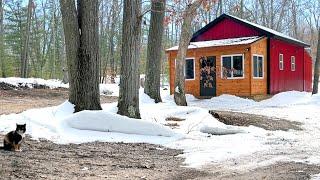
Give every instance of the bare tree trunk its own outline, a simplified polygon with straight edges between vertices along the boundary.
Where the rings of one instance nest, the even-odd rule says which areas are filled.
[[[99,83],[99,46],[98,17],[98,0],[77,0],[77,9],[74,1],[68,0],[60,0],[61,9],[64,29],[66,47],[68,68],[70,80],[69,95],[69,101],[75,105],[75,110],[76,112],[84,110],[101,110],[100,102]]]
[[[292,17],[293,25],[292,23],[293,27],[293,36],[294,38],[298,38],[299,39],[298,35],[298,31],[297,18],[297,9],[296,5],[297,5],[295,1],[293,0],[291,0],[291,7]]]
[[[244,4],[243,0],[240,0],[240,18],[243,18],[244,12]]]
[[[162,41],[163,34],[164,28],[164,24],[163,24],[165,12],[165,0],[158,0],[156,1],[152,1],[150,25],[148,39],[147,60],[146,64],[146,68],[145,87],[144,92],[148,95],[153,99],[154,99],[156,103],[161,102],[160,89],[160,83],[161,63]]]
[[[6,77],[5,63],[4,60],[4,44],[3,39],[4,41],[3,36],[4,31],[3,24],[3,0],[0,0],[0,59],[1,73],[1,77]]]
[[[281,6],[281,8],[279,16],[278,22],[276,26],[275,30],[280,31],[280,26],[282,21],[282,17],[284,16],[285,9],[287,0],[283,0]]]
[[[31,0],[29,0],[28,5],[27,20],[27,24],[25,32],[25,37],[23,49],[21,60],[21,70],[20,74],[22,78],[26,78],[28,75],[27,76],[28,70],[28,63],[29,49],[30,31],[31,23],[32,7],[33,1]]]
[[[270,8],[269,12],[270,22],[269,28],[273,29],[274,27],[274,1],[272,0],[270,0]]]
[[[267,22],[266,18],[267,20],[265,6],[264,0],[259,0],[259,5],[260,3],[262,18],[261,16],[262,20],[262,25],[267,27]]]
[[[102,38],[104,38],[104,16],[105,18],[104,12],[104,8],[105,2],[103,0],[99,0],[99,6],[101,7],[99,11],[100,12],[99,21],[100,19],[99,26],[99,39],[100,55],[99,53],[100,59],[100,75],[99,79],[100,83],[103,83],[104,77],[103,79],[104,75],[103,62],[104,58],[103,53],[103,43]]]
[[[319,71],[320,59],[320,29],[318,29],[318,40],[317,49],[317,53],[314,69],[314,74],[313,85],[313,89],[312,94],[317,94],[318,92],[319,75]]]
[[[141,0],[124,0],[123,17],[122,38],[121,67],[120,86],[118,104],[118,114],[127,116],[133,118],[139,118],[140,120],[139,101],[139,59],[141,39]]]
[[[254,19],[255,23],[258,23],[258,14],[259,4],[259,0],[255,0],[255,7],[254,12],[255,16]]]
[[[115,83],[115,75],[116,77],[115,69],[115,65],[114,48],[114,41],[115,31],[117,11],[118,1],[117,0],[113,0],[112,7],[111,25],[109,44],[109,51],[111,74],[111,83]]]
[[[188,5],[184,13],[183,17],[183,21],[180,38],[179,46],[176,61],[175,82],[174,99],[176,104],[182,106],[187,106],[187,104],[185,94],[185,86],[184,88],[185,83],[184,70],[185,58],[186,56],[189,43],[192,36],[191,28],[191,24],[196,14],[197,8],[201,5],[202,1],[203,0],[198,0],[193,3]]]
[[[223,11],[223,0],[219,0],[219,14],[222,15]]]

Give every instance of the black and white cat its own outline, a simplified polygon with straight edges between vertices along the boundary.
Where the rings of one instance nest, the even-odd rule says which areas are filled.
[[[26,124],[16,124],[16,130],[8,133],[4,136],[4,145],[3,149],[5,150],[14,151],[21,151],[21,144],[25,135],[26,129]]]

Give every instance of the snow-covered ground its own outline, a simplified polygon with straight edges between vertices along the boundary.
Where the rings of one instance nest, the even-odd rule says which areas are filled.
[[[46,80],[38,78],[22,78],[14,77],[10,77],[8,78],[0,78],[0,82],[2,82],[18,87],[26,87],[33,88],[33,85],[43,85],[49,87],[50,89],[59,88],[69,88],[69,84],[64,84],[61,80],[53,79]],[[118,84],[100,84],[100,93],[103,94],[107,95],[116,96],[119,94]],[[119,79],[118,77],[114,80],[118,83],[119,83]]]
[[[183,149],[186,166],[195,167],[200,167],[207,164],[237,164],[236,168],[247,168],[270,164],[279,161],[294,161],[320,164],[320,112],[320,95],[313,96],[309,93],[292,91],[278,94],[270,99],[258,102],[229,95],[225,95],[205,100],[199,100],[188,94],[187,99],[189,106],[185,107],[176,106],[168,90],[161,92],[163,103],[156,104],[140,89],[140,104],[141,120],[130,119],[116,114],[117,110],[116,103],[102,104],[103,111],[86,111],[73,114],[73,105],[67,102],[55,107],[28,110],[19,114],[0,115],[0,132],[5,133],[15,128],[15,123],[27,122],[27,133],[35,139],[43,138],[58,143],[81,143],[95,141],[126,142],[144,142],[164,145],[166,147]],[[227,110],[271,116],[282,118],[303,123],[304,131],[269,131],[256,127],[239,127],[224,125],[210,115],[207,110]],[[167,117],[176,117],[186,120],[177,122],[180,126],[174,129],[165,126]],[[105,84],[105,88],[118,93],[118,86]],[[217,133],[238,132],[227,135],[211,135],[203,132],[213,132]]]

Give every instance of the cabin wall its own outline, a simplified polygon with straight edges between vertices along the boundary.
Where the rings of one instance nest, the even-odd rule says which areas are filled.
[[[218,47],[204,48],[193,50],[188,50],[187,54],[187,58],[194,57],[195,59],[195,80],[185,80],[185,90],[187,94],[192,94],[197,97],[200,97],[200,65],[199,61],[200,57],[205,56],[216,56],[216,92],[217,96],[224,94],[229,94],[241,96],[251,96],[251,86],[252,70],[251,64],[252,58],[250,50],[251,49],[250,45],[239,45],[235,46],[230,46]],[[221,77],[221,55],[231,55],[234,54],[244,54],[244,79],[226,79]],[[175,66],[175,59],[177,55],[177,51],[170,51],[169,54],[170,81],[170,93],[173,94],[174,92]],[[258,83],[263,84],[263,87],[259,88],[255,86],[255,94],[266,94],[266,80],[257,80]],[[264,39],[263,42],[255,45],[255,52],[265,54],[266,52],[262,50],[266,43]],[[265,71],[266,74],[266,68]]]
[[[277,39],[271,38],[270,41],[270,94],[275,94],[280,92],[293,90],[302,91],[304,90],[304,52],[304,48],[299,46],[294,45]],[[284,64],[284,69],[279,71],[279,53],[283,54]],[[296,70],[291,72],[291,56],[295,56],[296,66]]]
[[[251,71],[250,76],[251,74],[251,95],[266,95],[267,93],[267,75],[268,77],[267,70],[267,59],[268,61],[267,54],[267,38],[265,38],[261,40],[252,44],[251,47],[251,62],[250,60]],[[263,57],[263,78],[254,78],[253,75],[253,55],[262,55]]]
[[[252,28],[247,27],[247,26],[230,19],[226,18],[200,35],[195,39],[196,43],[198,41],[204,41],[222,39],[235,38],[242,37],[259,36],[262,34]]]
[[[305,62],[304,66],[305,70],[304,68],[304,91],[311,92],[312,90],[312,70],[313,70],[312,66],[313,62],[312,64],[312,59],[308,52],[305,49],[304,52],[304,64]]]

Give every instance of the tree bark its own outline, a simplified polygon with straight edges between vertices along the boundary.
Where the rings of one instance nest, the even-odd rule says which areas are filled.
[[[115,70],[115,65],[114,48],[114,44],[115,30],[117,14],[116,14],[117,12],[118,2],[117,0],[113,0],[112,7],[111,25],[109,44],[109,48],[110,64],[111,74],[110,79],[111,77],[111,83],[115,83],[115,79],[116,75]]]
[[[122,39],[121,62],[120,86],[118,104],[118,114],[127,116],[133,118],[140,118],[139,103],[139,59],[141,39],[141,0],[124,0],[123,16]]]
[[[219,14],[222,15],[223,11],[223,0],[219,0]]]
[[[26,78],[28,75],[28,63],[29,49],[30,31],[31,23],[32,7],[33,1],[31,0],[29,0],[28,5],[27,20],[27,24],[25,32],[25,37],[23,49],[21,60],[21,70],[20,75],[22,78]]]
[[[320,29],[318,29],[318,40],[317,49],[317,53],[314,69],[314,74],[313,85],[313,89],[312,94],[317,94],[318,92],[319,75],[319,71],[320,59]]]
[[[240,0],[240,18],[243,18],[244,14],[244,4],[243,0]]]
[[[293,0],[291,0],[291,8],[292,18],[293,24],[292,22],[293,28],[293,37],[299,39],[298,35],[298,31],[297,18],[297,3]]]
[[[75,110],[76,112],[84,110],[101,110],[100,102],[99,81],[99,54],[98,9],[98,0],[77,0],[77,9],[74,1],[68,0],[60,0],[61,9],[63,22],[65,39],[69,78],[69,101],[75,105]]]
[[[157,102],[155,103],[162,102],[160,94],[160,82],[161,64],[162,44],[162,40],[164,28],[164,23],[163,25],[164,20],[165,10],[165,0],[153,0],[151,8],[151,16],[149,32],[148,38],[147,57],[146,68],[145,87],[144,92],[148,95],[153,99]]]
[[[1,77],[6,77],[5,63],[4,58],[5,57],[4,54],[4,44],[3,39],[4,41],[3,36],[4,32],[3,23],[3,0],[0,0],[0,59],[1,73]]]
[[[184,88],[185,83],[184,70],[185,60],[189,43],[192,36],[191,28],[191,24],[196,14],[197,8],[201,5],[202,1],[203,0],[198,0],[193,3],[188,5],[184,13],[183,17],[183,21],[180,38],[179,46],[176,60],[175,81],[174,99],[176,104],[180,106],[187,106],[187,104],[185,94],[185,86]]]

